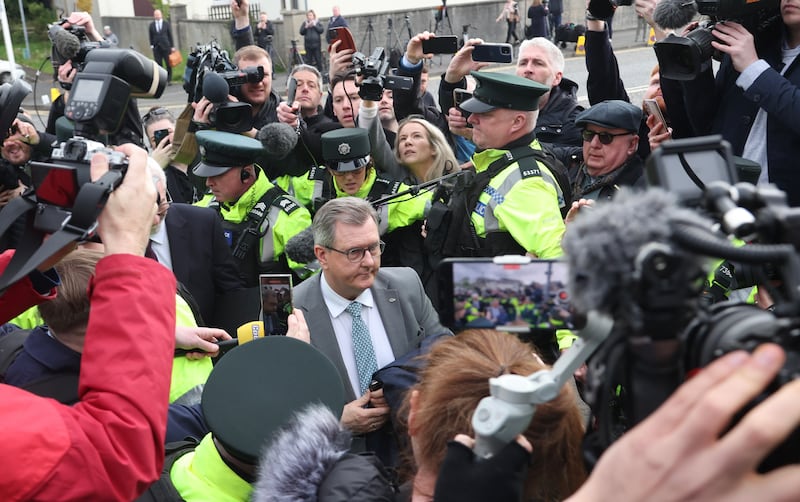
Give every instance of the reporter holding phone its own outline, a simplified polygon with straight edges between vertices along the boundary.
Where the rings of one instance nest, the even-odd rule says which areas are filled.
[[[192,204],[198,201],[202,193],[202,185],[199,179],[189,173],[187,164],[174,161],[175,153],[172,144],[176,120],[170,111],[162,107],[154,106],[141,118],[150,146],[150,155],[164,171],[167,181],[166,186],[172,202]]]

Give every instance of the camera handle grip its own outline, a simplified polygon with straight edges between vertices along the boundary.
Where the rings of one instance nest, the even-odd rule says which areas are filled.
[[[580,333],[580,337],[556,362],[551,369],[539,371],[527,377],[513,374],[505,374],[498,377],[489,379],[490,395],[481,400],[473,415],[472,420],[476,443],[474,449],[476,456],[483,459],[490,458],[507,444],[512,441],[527,428],[535,412],[537,405],[551,401],[557,397],[562,386],[610,334],[614,324],[613,319],[595,311],[587,313],[587,323]]]

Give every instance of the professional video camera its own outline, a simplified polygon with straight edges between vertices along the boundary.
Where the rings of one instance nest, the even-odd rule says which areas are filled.
[[[788,207],[785,194],[773,186],[759,187],[736,181],[728,145],[718,137],[676,140],[666,152],[658,152],[648,167],[648,181],[656,180],[673,193],[653,189],[643,193],[621,192],[613,203],[601,205],[574,221],[564,239],[564,248],[570,262],[574,306],[581,311],[598,311],[614,317],[614,329],[589,361],[584,397],[596,415],[597,428],[587,434],[586,453],[590,465],[621,433],[645,419],[694,372],[724,354],[736,350],[752,351],[761,343],[777,343],[787,351],[787,362],[766,394],[800,375],[800,237],[800,209]],[[708,279],[710,259],[724,259],[736,264],[750,264],[760,289],[765,287],[775,302],[771,312],[748,304],[727,301],[709,305],[702,297]],[[787,441],[768,456],[759,468],[763,471],[800,460],[800,432],[796,431]],[[689,201],[695,208],[680,207],[678,200]],[[735,245],[733,238],[745,240],[748,245]],[[615,250],[605,245],[614,242]]]
[[[197,45],[188,57],[184,78],[184,89],[187,93],[189,102],[198,102],[204,96],[215,105],[210,115],[211,125],[219,130],[236,133],[243,132],[252,129],[252,107],[248,103],[228,101],[228,94],[237,95],[239,88],[246,83],[257,83],[264,79],[264,68],[260,66],[239,69],[234,65],[226,51],[220,48],[215,40],[205,45]]]
[[[86,55],[84,69],[77,74],[65,108],[65,118],[74,121],[75,136],[55,147],[49,163],[30,162],[33,187],[6,205],[0,217],[0,234],[4,233],[19,217],[26,216],[27,226],[20,245],[0,279],[0,290],[3,290],[32,271],[70,242],[94,237],[98,217],[109,195],[123,180],[127,167],[127,160],[124,155],[105,146],[96,139],[116,133],[128,109],[131,96],[159,98],[167,85],[166,71],[138,52],[126,49],[107,49],[102,51],[92,51]],[[3,93],[0,87],[0,125],[7,130],[11,122],[6,120],[6,110],[13,108],[15,116],[21,99],[16,103],[19,93]],[[90,160],[95,153],[102,153],[108,157],[109,171],[94,183],[90,178]],[[44,234],[52,234],[45,241]]]
[[[410,90],[413,86],[413,78],[389,74],[390,67],[384,47],[377,47],[368,58],[363,53],[357,52],[353,55],[352,61],[357,75],[362,77],[359,87],[359,96],[363,99],[374,101],[380,101],[384,89],[397,90]]]
[[[692,80],[710,67],[712,57],[721,61],[722,55],[713,48],[711,43],[714,39],[712,32],[715,23],[727,20],[738,22],[755,35],[779,16],[780,0],[698,0],[687,3],[682,1],[679,7],[674,7],[674,0],[669,0],[656,14],[664,11],[666,19],[678,20],[675,26],[662,26],[668,29],[677,28],[688,23],[697,13],[708,16],[709,20],[703,22],[684,37],[672,34],[656,43],[654,47],[662,75],[667,78],[678,80]],[[654,16],[657,21],[660,16]]]
[[[51,53],[51,62],[56,72],[60,66],[70,59],[72,65],[80,71],[82,68],[86,57],[89,52],[98,48],[110,48],[111,44],[107,41],[92,41],[88,39],[84,26],[71,26],[65,29],[63,26],[68,20],[62,19],[58,22],[48,26],[48,36],[52,44]]]

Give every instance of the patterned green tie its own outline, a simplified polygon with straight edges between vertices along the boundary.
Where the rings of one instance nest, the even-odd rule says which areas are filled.
[[[352,336],[355,359],[359,382],[361,396],[367,391],[374,373],[378,369],[374,350],[369,332],[365,323],[361,316],[362,304],[358,302],[351,302],[345,310],[352,316]]]

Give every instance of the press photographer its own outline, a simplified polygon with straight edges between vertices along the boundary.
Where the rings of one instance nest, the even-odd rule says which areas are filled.
[[[123,71],[127,75],[141,75],[142,80],[149,78],[157,83],[155,88],[167,85],[166,71],[163,76],[143,61],[151,61],[138,53],[129,49],[112,49],[110,44],[104,40],[94,27],[90,15],[84,12],[78,12],[50,26],[48,35],[53,44],[51,59],[61,85],[65,90],[63,97],[53,102],[48,119],[47,133],[56,134],[56,120],[63,115],[76,76],[85,69],[90,60],[108,62],[121,56],[119,52],[112,56],[89,56],[94,52],[119,51],[132,53],[142,56],[138,63],[131,60],[124,69],[120,67],[117,71]],[[125,111],[122,124],[108,139],[111,144],[133,143],[140,147],[144,145],[144,136],[139,115],[137,99],[131,99],[124,103]],[[141,88],[134,92],[134,97],[146,97],[141,94],[146,93],[150,88]],[[97,70],[98,66],[94,65],[96,71],[108,71],[103,68]]]
[[[780,2],[780,18],[775,17],[756,30],[734,21],[719,22],[712,28],[710,46],[725,55],[715,78],[710,65],[694,79],[678,81],[662,77],[662,89],[669,116],[678,117],[670,109],[684,107],[690,119],[672,124],[674,138],[686,137],[717,133],[732,144],[733,154],[761,164],[759,183],[772,182],[785,191],[791,206],[800,205],[800,179],[792,166],[800,153],[800,125],[796,119],[800,110],[798,87],[800,79],[796,57],[800,46],[800,7],[790,0]],[[777,14],[775,3],[759,2],[751,5],[768,9],[767,13]],[[705,62],[711,56],[705,53]]]

